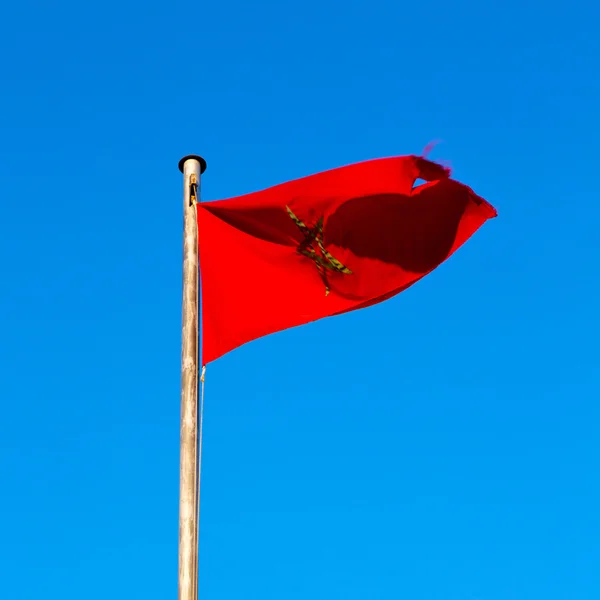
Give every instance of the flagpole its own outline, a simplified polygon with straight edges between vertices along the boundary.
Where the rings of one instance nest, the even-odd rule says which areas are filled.
[[[183,175],[183,283],[182,308],[181,397],[180,454],[179,546],[178,553],[178,600],[197,600],[198,533],[200,489],[198,462],[198,390],[199,364],[199,304],[198,300],[199,280],[198,234],[195,203],[199,201],[200,177],[206,168],[204,159],[196,155],[187,155],[179,161],[179,168]]]

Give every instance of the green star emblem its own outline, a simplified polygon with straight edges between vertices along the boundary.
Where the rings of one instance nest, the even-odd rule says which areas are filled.
[[[324,240],[323,227],[324,219],[322,215],[314,226],[310,228],[296,216],[288,206],[286,206],[287,213],[300,230],[304,236],[304,240],[298,245],[297,252],[309,258],[314,262],[324,284],[326,297],[330,292],[330,288],[326,272],[331,271],[344,274],[352,274],[352,271],[349,269],[327,251],[324,246]]]

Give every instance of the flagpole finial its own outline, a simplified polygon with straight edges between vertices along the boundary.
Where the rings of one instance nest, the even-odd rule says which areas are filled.
[[[179,165],[179,170],[183,173],[184,169],[184,165],[187,160],[194,159],[198,161],[200,165],[200,174],[204,173],[206,169],[207,165],[206,161],[201,156],[192,154],[191,155],[187,155],[182,158],[179,162],[178,167]]]

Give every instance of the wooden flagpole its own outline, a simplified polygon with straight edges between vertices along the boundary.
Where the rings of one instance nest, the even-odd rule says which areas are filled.
[[[204,159],[196,155],[187,155],[179,161],[179,168],[183,175],[183,278],[182,323],[181,386],[180,461],[180,478],[178,576],[178,600],[197,600],[198,539],[198,526],[200,493],[198,443],[199,316],[199,303],[198,299],[199,281],[198,235],[195,203],[200,200],[200,177],[206,168]]]

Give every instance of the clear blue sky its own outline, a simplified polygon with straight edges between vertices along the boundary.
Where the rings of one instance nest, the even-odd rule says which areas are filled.
[[[181,179],[176,162],[189,151],[204,154],[209,166],[203,181],[204,200],[229,197],[358,160],[419,152],[433,139],[443,140],[430,157],[451,162],[456,176],[495,205],[500,214],[432,275],[402,295],[379,306],[268,337],[233,352],[210,366],[207,380],[200,567],[201,600],[399,600],[598,600],[600,552],[598,282],[600,202],[597,183],[600,91],[598,2],[429,2],[310,0],[299,2],[107,2],[88,4],[32,1],[0,8],[0,209],[0,361],[2,412],[0,423],[0,596],[6,600],[140,598],[176,598],[177,557],[181,256]],[[316,351],[344,366],[343,375],[331,379],[310,356]]]

